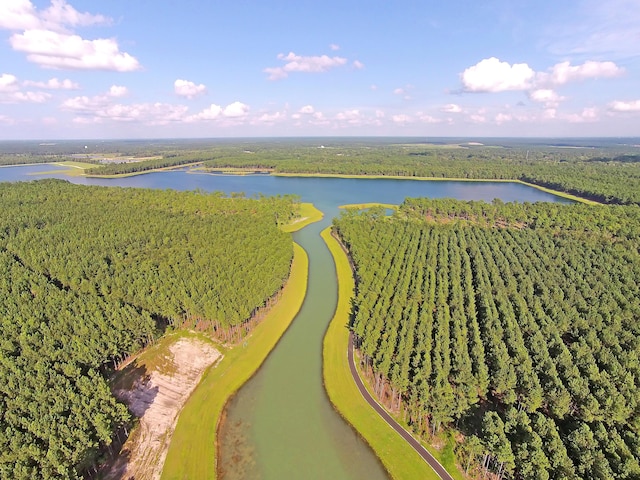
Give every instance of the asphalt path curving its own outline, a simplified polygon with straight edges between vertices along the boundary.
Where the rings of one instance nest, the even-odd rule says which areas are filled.
[[[349,334],[348,359],[350,370],[353,378],[361,394],[370,406],[403,438],[415,449],[418,453],[433,469],[442,480],[454,480],[439,462],[406,430],[372,397],[365,387],[356,369],[353,352],[353,336],[351,332]]]

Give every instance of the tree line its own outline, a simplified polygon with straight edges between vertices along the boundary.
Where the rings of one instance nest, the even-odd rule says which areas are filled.
[[[225,333],[244,324],[280,290],[287,277],[293,252],[291,238],[276,227],[296,214],[296,200],[292,197],[250,198],[228,198],[221,194],[80,186],[57,180],[45,180],[29,183],[0,184],[0,325],[0,478],[76,478],[99,461],[100,448],[110,443],[115,431],[131,422],[126,407],[114,400],[105,377],[118,362],[153,340],[167,324],[205,329],[224,337]]]
[[[348,212],[335,221],[335,228],[348,249],[355,266],[357,289],[351,326],[363,365],[380,400],[404,419],[419,434],[429,437],[454,427],[465,439],[458,447],[460,464],[469,472],[524,479],[637,478],[640,474],[640,254],[637,241],[637,207],[603,207],[603,225],[594,224],[590,206],[549,204],[485,204],[447,200],[409,199],[393,217],[385,217],[382,211]],[[627,238],[625,229],[609,232],[615,222],[628,224],[633,239]],[[531,221],[546,217],[552,224]],[[568,218],[571,226],[559,225]]]

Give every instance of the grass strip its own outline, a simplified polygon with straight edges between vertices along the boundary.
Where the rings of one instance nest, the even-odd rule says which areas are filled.
[[[351,376],[347,360],[348,332],[347,327],[355,286],[348,258],[336,240],[331,235],[331,227],[323,231],[321,235],[334,257],[338,281],[339,295],[336,311],[327,331],[323,343],[323,381],[330,399],[336,409],[360,434],[369,444],[393,479],[408,479],[439,480],[438,476],[410,445],[403,440],[384,420],[375,413],[360,394]]]
[[[302,247],[294,243],[294,258],[289,279],[278,302],[271,310],[268,315],[253,331],[244,343],[227,349],[223,353],[225,357],[212,368],[208,369],[185,405],[179,417],[166,459],[161,478],[165,480],[184,479],[215,479],[217,459],[216,437],[219,423],[224,407],[231,396],[255,373],[291,323],[301,307],[306,293],[308,277],[308,255]]]
[[[369,209],[375,207],[381,207],[387,209],[397,210],[399,205],[395,204],[380,203],[374,202],[370,202],[368,203],[358,203],[341,205],[337,208],[344,209],[355,209],[362,210]]]
[[[323,212],[319,210],[311,203],[300,203],[300,217],[289,224],[280,226],[281,230],[289,233],[297,231],[312,223],[314,223],[321,220],[324,216]]]

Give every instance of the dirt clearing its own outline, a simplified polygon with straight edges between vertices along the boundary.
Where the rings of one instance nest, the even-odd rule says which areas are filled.
[[[124,374],[115,391],[116,396],[127,404],[130,410],[139,420],[139,424],[124,445],[119,455],[104,478],[109,479],[119,479],[154,480],[160,478],[167,451],[178,416],[187,399],[198,383],[205,369],[219,359],[221,355],[212,345],[196,338],[180,338],[158,352],[147,362],[143,357],[125,369]]]

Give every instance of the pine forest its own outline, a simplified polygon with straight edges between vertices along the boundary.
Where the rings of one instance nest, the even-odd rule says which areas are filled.
[[[123,359],[153,341],[169,325],[209,330],[223,340],[233,341],[242,336],[247,321],[279,291],[288,276],[293,249],[290,235],[279,230],[276,225],[290,220],[296,209],[295,197],[227,198],[223,194],[77,186],[55,179],[28,183],[0,184],[0,329],[0,478],[76,478],[95,464],[102,448],[110,443],[116,430],[128,426],[131,418],[127,408],[113,397],[105,376]]]
[[[393,216],[387,217],[382,209],[349,211],[334,221],[334,228],[352,257],[357,286],[351,327],[362,364],[379,399],[417,433],[429,439],[451,429],[459,436],[457,456],[462,468],[471,474],[523,479],[640,478],[640,253],[639,249],[640,209],[636,206],[599,206],[544,204],[512,204],[420,199],[407,199]]]

